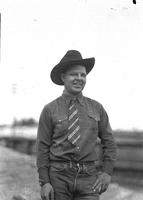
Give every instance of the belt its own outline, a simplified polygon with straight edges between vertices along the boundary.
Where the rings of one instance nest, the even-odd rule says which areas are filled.
[[[89,166],[101,167],[101,161],[86,161],[82,162],[68,161],[55,160],[51,160],[50,162],[50,166],[52,166],[63,165],[63,166],[72,168],[83,169],[84,167]]]

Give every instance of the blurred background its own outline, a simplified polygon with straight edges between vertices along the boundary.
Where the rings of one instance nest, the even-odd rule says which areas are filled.
[[[0,3],[0,61],[0,147],[2,148],[0,154],[7,154],[0,160],[2,174],[7,165],[7,179],[2,182],[3,186],[1,199],[7,199],[5,188],[7,187],[8,182],[10,176],[14,177],[12,170],[10,174],[9,165],[3,163],[11,163],[9,156],[14,159],[18,156],[22,163],[19,167],[29,161],[23,162],[27,158],[21,156],[30,155],[30,162],[35,163],[35,146],[38,122],[41,110],[48,103],[61,95],[64,87],[54,85],[50,79],[50,71],[60,60],[69,49],[75,49],[80,51],[84,57],[95,57],[96,61],[92,73],[87,76],[87,84],[84,90],[83,94],[100,102],[104,106],[107,111],[118,147],[118,159],[116,163],[113,179],[113,188],[111,188],[112,195],[116,185],[118,197],[123,198],[135,199],[136,193],[140,194],[143,183],[143,122],[142,118],[143,108],[143,97],[142,88],[143,84],[142,73],[142,69],[143,61],[142,57],[143,47],[143,0],[110,0],[106,1],[102,0],[98,1],[92,0],[74,0],[70,1],[64,0],[59,1],[57,0],[50,1],[44,0],[18,1],[2,0]],[[17,164],[13,164],[13,168],[16,169]],[[15,187],[11,191],[20,190]],[[17,198],[11,195],[9,198]],[[19,184],[18,179],[15,185]],[[107,193],[108,198],[112,197]],[[13,155],[8,151],[13,151]],[[32,176],[37,177],[36,173]],[[26,199],[31,198],[27,195]],[[24,181],[25,186],[28,183]],[[142,192],[140,197],[143,198]],[[35,168],[35,164],[31,164]],[[140,199],[139,195],[136,199]]]

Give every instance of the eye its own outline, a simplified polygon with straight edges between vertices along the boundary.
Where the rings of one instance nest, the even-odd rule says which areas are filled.
[[[71,73],[70,76],[77,76],[77,74],[75,73]]]
[[[85,78],[86,76],[87,75],[83,73],[83,74],[80,75]]]

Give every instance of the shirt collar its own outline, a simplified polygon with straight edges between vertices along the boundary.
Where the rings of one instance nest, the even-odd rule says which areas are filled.
[[[69,104],[71,101],[71,100],[75,98],[75,96],[73,96],[70,94],[65,91],[67,90],[64,90],[62,96],[65,100],[68,106]],[[83,97],[82,93],[81,93],[77,95],[76,98],[81,105],[85,104],[84,103],[83,99],[85,98]]]

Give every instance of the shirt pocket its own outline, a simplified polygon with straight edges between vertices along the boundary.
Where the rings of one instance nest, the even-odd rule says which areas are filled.
[[[65,133],[63,132],[67,131],[68,127],[68,117],[66,116],[55,116],[54,125],[54,130],[55,134],[60,133]]]
[[[99,116],[92,113],[88,113],[88,117],[89,121],[88,119],[89,128],[95,130],[99,131],[98,130],[98,123],[100,119]]]

